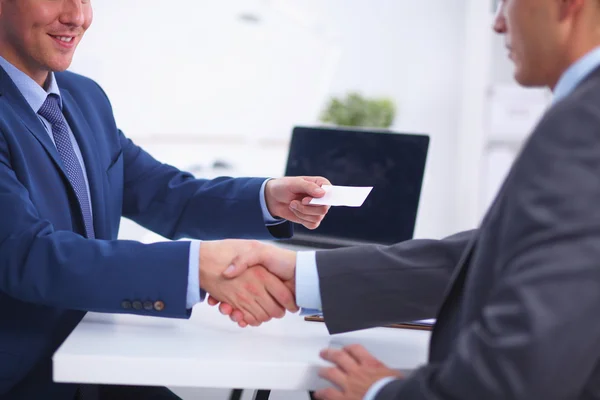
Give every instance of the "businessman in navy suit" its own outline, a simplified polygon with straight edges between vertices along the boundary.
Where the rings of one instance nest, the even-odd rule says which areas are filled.
[[[109,100],[95,81],[65,71],[81,38],[93,19],[91,5],[88,0],[0,0],[0,399],[35,399],[70,400],[84,395],[78,386],[53,384],[51,372],[51,355],[88,311],[188,318],[193,305],[199,302],[205,292],[242,309],[249,320],[257,324],[296,308],[292,294],[281,281],[266,272],[250,273],[237,281],[224,281],[212,266],[229,254],[211,251],[210,242],[184,241],[149,244],[116,239],[122,215],[172,240],[185,237],[200,239],[239,238],[284,238],[292,235],[290,220],[315,229],[327,212],[327,207],[312,207],[308,213],[294,210],[300,203],[325,194],[320,187],[327,179],[303,177],[268,180],[259,178],[201,180],[157,161],[126,137],[116,126]],[[124,398],[171,398],[167,391],[134,395],[131,388]],[[119,394],[114,392],[103,397],[117,400]]]

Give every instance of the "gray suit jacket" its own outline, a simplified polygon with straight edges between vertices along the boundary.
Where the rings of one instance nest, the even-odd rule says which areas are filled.
[[[438,319],[431,339],[429,363],[404,380],[390,383],[378,395],[377,400],[504,400],[508,399],[545,400],[600,399],[600,70],[596,70],[568,97],[554,105],[546,114],[527,142],[478,230],[457,235],[441,241],[411,241],[388,247],[367,247],[318,252],[317,261],[324,314],[330,331],[334,333],[407,320],[434,317]]]

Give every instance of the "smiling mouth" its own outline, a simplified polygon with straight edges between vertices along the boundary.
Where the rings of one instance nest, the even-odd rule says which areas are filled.
[[[71,36],[63,36],[49,35],[53,38],[65,43],[71,43],[74,41],[75,37]]]

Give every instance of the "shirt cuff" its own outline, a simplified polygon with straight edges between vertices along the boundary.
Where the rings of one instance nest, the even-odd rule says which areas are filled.
[[[189,259],[188,279],[186,303],[186,309],[192,309],[194,305],[204,300],[206,293],[200,289],[199,276],[199,265],[200,245],[201,241],[196,240],[190,242]]]
[[[322,308],[320,291],[319,278],[316,261],[316,252],[312,251],[308,251],[306,252],[298,252],[296,258],[296,269],[295,273],[296,283],[296,297],[297,305],[302,308],[314,309],[321,310]]]
[[[275,225],[279,224],[286,221],[284,219],[274,218],[270,213],[266,204],[266,200],[265,193],[266,185],[270,178],[264,181],[261,187],[260,192],[260,203],[262,211],[263,218],[266,226]]]
[[[391,382],[396,380],[396,378],[392,377],[386,377],[374,383],[369,389],[363,398],[363,400],[375,400],[375,399],[377,395],[383,388],[385,386]]]

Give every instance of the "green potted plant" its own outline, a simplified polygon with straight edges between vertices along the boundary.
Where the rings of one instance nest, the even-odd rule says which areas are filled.
[[[353,92],[346,95],[343,99],[332,97],[320,118],[321,122],[342,126],[364,127],[377,128],[388,128],[393,124],[396,112],[396,108],[393,100],[386,98],[375,98],[371,99],[363,97],[360,93]]]

